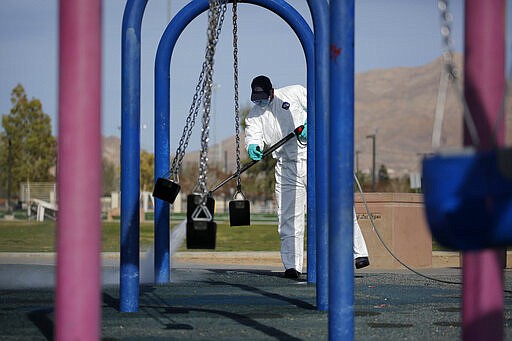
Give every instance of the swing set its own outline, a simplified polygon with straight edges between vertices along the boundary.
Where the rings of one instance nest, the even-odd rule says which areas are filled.
[[[434,237],[443,245],[457,250],[472,250],[493,247],[503,247],[512,244],[512,229],[508,228],[512,221],[512,199],[509,195],[512,191],[512,148],[497,148],[496,136],[492,135],[491,151],[477,152],[472,147],[456,154],[437,153],[433,156],[425,158],[423,164],[425,204],[428,222]],[[237,3],[233,0],[233,38],[236,157],[237,168],[235,173],[210,190],[206,187],[208,150],[208,138],[215,48],[222,28],[227,2],[212,2],[208,12],[208,43],[205,59],[183,132],[169,171],[157,179],[153,196],[173,204],[180,190],[179,177],[183,159],[202,102],[203,105],[202,128],[198,183],[193,192],[187,196],[187,248],[215,248],[216,224],[213,220],[215,203],[212,195],[217,189],[236,177],[236,190],[229,206],[230,226],[250,226],[250,204],[242,191],[240,175],[258,161],[253,161],[242,168],[240,164],[238,80],[238,66]],[[436,123],[433,134],[433,148],[439,150],[440,131],[448,82],[458,85],[457,70],[453,60],[453,40],[451,34],[451,13],[441,0],[440,5],[444,48],[444,68],[441,75],[436,114]],[[478,149],[480,144],[476,127],[461,90],[457,88],[463,107],[463,118],[473,146]],[[264,153],[264,157],[298,134],[295,130]],[[503,120],[504,103],[496,124]],[[499,131],[496,125],[494,132]]]
[[[352,124],[353,114],[342,115],[338,109],[347,106],[347,101],[353,100],[345,87],[351,85],[353,73],[353,25],[347,24],[344,33],[337,29],[340,23],[346,22],[353,23],[353,8],[349,8],[350,2],[333,1],[328,5],[323,1],[309,1],[316,33],[312,36],[308,24],[305,35],[293,25],[303,25],[285,18],[296,31],[305,50],[308,66],[308,103],[313,103],[311,111],[315,110],[318,116],[317,125],[312,121],[313,130],[308,151],[308,162],[320,165],[319,170],[328,166],[331,174],[336,173],[337,177],[329,176],[329,187],[338,189],[334,194],[326,185],[327,179],[316,179],[314,166],[308,174],[314,181],[307,194],[315,198],[312,205],[308,205],[308,216],[313,218],[311,228],[316,228],[316,223],[320,226],[348,226],[348,222],[352,216],[352,202],[348,199],[353,196],[353,187],[345,185],[352,182],[353,171],[351,161],[353,150],[353,139],[345,138],[345,131],[348,138],[352,136],[343,128]],[[495,156],[487,157],[485,151],[479,151],[469,155],[462,153],[456,156],[457,167],[444,167],[451,164],[451,156],[440,153],[424,160],[424,193],[427,215],[434,237],[442,241],[441,233],[447,232],[446,244],[453,243],[467,237],[454,232],[453,226],[463,226],[462,220],[471,221],[463,216],[477,209],[483,210],[483,216],[497,213],[488,208],[500,208],[505,211],[504,220],[498,221],[496,231],[507,231],[497,238],[481,238],[479,243],[475,243],[468,246],[453,244],[456,248],[462,250],[492,247],[496,239],[500,239],[500,245],[511,244],[510,235],[511,209],[510,204],[512,191],[509,186],[510,180],[510,155],[507,151],[501,157],[502,149],[497,147],[487,151]],[[308,256],[308,280],[316,275],[316,251],[319,251],[318,263],[317,303],[320,310],[326,310],[326,279],[323,274],[328,273],[330,288],[343,287],[343,293],[339,290],[330,290],[328,295],[339,295],[338,299],[331,301],[329,305],[331,319],[336,322],[345,321],[351,326],[350,316],[340,314],[340,311],[350,311],[339,304],[346,301],[349,306],[352,301],[353,283],[346,279],[353,276],[353,263],[351,257],[351,241],[343,240],[340,233],[329,227],[328,231],[318,230],[318,250],[311,248],[311,264]],[[168,232],[168,225],[163,224],[163,229],[157,228],[156,221],[168,223],[168,204],[173,202],[180,189],[177,175],[181,167],[181,159],[188,142],[190,125],[185,129],[176,161],[171,167],[168,174],[164,174],[169,168],[170,163],[163,157],[159,159],[160,155],[170,155],[170,151],[166,149],[168,141],[161,142],[160,137],[169,132],[165,110],[161,110],[162,104],[155,100],[155,115],[163,118],[164,122],[155,128],[155,141],[160,144],[155,148],[161,148],[155,155],[155,173],[158,178],[155,188],[155,195],[163,200],[157,200],[155,211],[155,283],[168,283],[169,255],[168,242],[163,234],[160,239],[156,238],[157,233]],[[200,171],[196,195],[187,209],[187,220],[200,225],[207,230],[209,222],[213,223],[213,208],[208,199],[213,191],[206,188],[207,160],[208,146],[201,144]],[[123,260],[134,253],[133,249],[121,245],[122,272],[121,277],[121,299],[120,306],[122,311],[133,311],[137,309],[136,294],[138,290],[137,277],[127,271],[136,262],[131,259],[123,264]],[[200,95],[205,105],[203,119],[203,134],[200,142],[207,142],[209,114],[209,93],[211,86],[211,75],[207,73],[213,70],[213,55],[207,52],[204,80],[200,77],[199,94],[192,106],[190,121],[195,120],[197,102]],[[184,27],[189,18],[206,9],[205,0],[193,1],[182,10],[187,12],[188,19],[175,17],[169,26]],[[285,8],[287,2],[278,0],[250,0],[250,2],[270,9],[284,18],[294,8]],[[462,181],[445,195],[436,196],[442,188],[450,188],[442,183],[447,178],[436,179],[435,175],[444,173],[459,174],[459,178],[468,180]],[[155,76],[169,77],[168,67],[170,54],[157,54]],[[476,180],[480,181],[484,179],[497,179],[494,193],[487,185],[474,196],[469,189]],[[325,53],[329,48],[342,49],[348,55],[347,59],[332,59],[329,63],[329,56]],[[312,41],[304,43],[313,36],[315,40],[315,64],[314,73],[307,50]],[[342,130],[343,143],[334,146],[329,143],[329,137]],[[495,170],[474,172],[478,176],[471,178],[472,171],[479,167],[483,169],[490,165]],[[228,181],[237,178],[237,185],[243,168],[237,164],[237,172]],[[155,97],[168,96],[168,88],[164,89],[165,95],[156,86]],[[319,115],[332,111],[328,128],[324,123],[327,118]],[[339,159],[341,153],[343,162],[328,164],[328,157]],[[459,173],[466,162],[460,159],[470,158],[466,173]],[[325,267],[327,258],[324,250],[330,245],[335,247],[329,247],[329,268]],[[131,238],[124,238],[126,229],[122,219],[122,243]],[[208,26],[217,28],[220,19],[211,20]],[[123,141],[123,147],[129,150],[137,150]],[[482,234],[485,226],[480,226],[475,235]],[[332,93],[343,93],[343,96],[329,96],[328,90]],[[330,30],[326,17],[331,12]],[[207,49],[214,54],[215,44]],[[340,213],[327,215],[326,207],[332,212]],[[125,202],[125,209],[135,206]],[[474,7],[482,2],[470,1]],[[314,120],[316,115],[310,114],[308,120]],[[309,90],[313,83],[315,92]],[[308,233],[308,253],[310,239]],[[324,103],[330,107],[324,109]],[[167,250],[161,244],[167,244]],[[455,185],[455,180],[449,183]],[[162,65],[163,71],[158,69]]]
[[[240,126],[238,80],[238,56],[237,1],[233,1],[232,11],[233,33],[234,104],[236,155],[236,162],[237,168],[235,173],[209,190],[206,185],[208,164],[208,142],[211,101],[211,93],[213,85],[213,72],[215,49],[221,32],[227,5],[227,1],[212,1],[208,11],[208,26],[207,33],[208,39],[206,53],[199,79],[182,135],[170,168],[163,176],[157,178],[152,196],[173,204],[181,188],[179,184],[179,174],[182,168],[183,160],[201,105],[203,105],[201,142],[198,183],[191,194],[187,195],[187,215],[186,232],[187,248],[192,249],[215,249],[217,225],[214,221],[215,202],[212,194],[231,180],[236,178],[236,188],[232,200],[229,204],[229,214],[230,226],[250,226],[250,204],[242,190],[241,177],[240,175],[258,162],[253,160],[241,168],[240,149]],[[298,139],[305,126],[301,125],[263,152],[263,158],[269,155],[294,137]]]
[[[98,197],[100,190],[100,172],[76,166],[87,162],[91,169],[100,170],[100,140],[101,12],[101,1],[60,2],[61,32],[77,31],[76,36],[60,35],[61,50],[60,69],[63,76],[59,87],[61,106],[59,137],[62,141],[76,141],[62,150],[61,171],[58,175],[61,199],[64,207],[58,218],[58,268],[55,317],[56,339],[97,339],[101,333],[100,299],[100,231]],[[464,217],[473,210],[483,210],[483,215],[502,214],[496,221],[487,221],[492,238],[481,238],[483,242],[460,246],[460,250],[486,248],[509,243],[511,226],[510,151],[502,146],[501,134],[496,134],[495,142],[479,130],[480,150],[454,156],[439,154],[424,161],[426,209],[432,226],[453,226],[444,222],[452,218],[456,227],[462,221],[480,217],[476,215]],[[140,149],[140,102],[140,25],[147,0],[128,0],[123,18],[122,89],[123,114],[122,141],[122,181],[120,311],[137,311],[139,286],[138,209],[139,190],[138,153]],[[329,303],[329,336],[332,340],[353,338],[353,265],[349,245],[340,237],[352,219],[352,187],[346,179],[352,177],[353,140],[347,138],[347,143],[327,144],[330,154],[342,154],[343,162],[329,164],[329,169],[341,172],[329,177],[330,184],[339,190],[335,193],[330,192],[328,206],[323,201],[324,183],[316,206],[320,211],[327,206],[333,211],[338,207],[344,216],[329,214],[329,225],[337,227],[338,232],[329,227],[329,243],[338,247],[329,247],[329,295],[334,298]],[[332,108],[340,108],[342,104],[353,104],[351,91],[340,91],[342,83],[345,90],[353,90],[354,1],[332,1],[308,0],[315,26],[316,78],[317,101],[312,109],[320,115],[325,112],[318,109],[325,103]],[[474,340],[503,339],[503,280],[499,262],[482,252],[464,257],[464,272],[469,272],[464,292],[463,337]],[[484,85],[487,91],[491,82],[501,90],[503,55],[505,1],[466,0],[466,17],[470,25],[467,43],[474,57],[467,67],[472,77],[464,78],[467,85]],[[329,131],[322,116],[312,133],[317,132],[317,142],[332,135],[335,130],[352,123],[353,113],[343,116],[333,109]],[[455,174],[464,179],[437,200],[436,191],[445,186],[442,180],[434,177],[435,173]],[[285,2],[279,0],[247,0],[269,8],[285,17]],[[474,88],[470,94],[487,103],[503,95]],[[328,59],[328,42],[348,55],[338,63]],[[205,0],[195,0],[190,3],[188,19],[205,9]],[[474,115],[492,121],[489,109],[477,112],[475,103],[469,103]],[[482,70],[479,63],[499,65],[494,70]],[[446,239],[448,243],[457,241],[459,235],[451,232]],[[79,101],[78,94],[88,94],[89,101]],[[324,303],[317,290],[317,302],[320,309]],[[76,55],[76,51],[84,48],[92,53]],[[481,182],[486,183],[472,191],[467,188]],[[328,155],[317,148],[315,152],[319,158]],[[170,268],[163,259],[158,268]],[[328,96],[327,88],[332,92],[341,96]],[[167,218],[161,209],[159,220]],[[325,168],[326,159],[317,163]],[[325,84],[329,72],[334,76]],[[486,233],[480,225],[478,234]],[[319,281],[316,288],[321,288],[324,283]],[[345,205],[338,198],[347,199]],[[317,181],[311,188],[319,187]],[[475,30],[482,34],[475,37]]]
[[[427,217],[433,236],[443,245],[458,250],[474,250],[492,247],[502,247],[512,244],[512,231],[509,227],[512,221],[512,150],[508,148],[495,148],[485,152],[470,150],[448,155],[440,151],[433,156],[425,158],[423,164],[425,205]],[[233,44],[235,91],[235,113],[237,168],[235,173],[210,190],[206,188],[208,147],[207,143],[213,68],[213,61],[215,46],[219,36],[224,18],[226,3],[211,7],[209,11],[208,46],[203,67],[183,133],[170,169],[164,176],[158,178],[155,185],[154,196],[172,204],[180,190],[178,175],[201,102],[204,108],[202,120],[203,124],[198,185],[187,198],[187,248],[215,248],[216,225],[213,219],[215,202],[211,194],[232,179],[237,179],[236,193],[229,205],[230,226],[250,225],[250,207],[241,188],[240,175],[258,161],[240,167],[239,132],[238,80],[236,1],[233,1]],[[453,59],[451,28],[451,14],[441,0],[440,6],[443,23],[442,31],[445,47],[444,59],[445,63],[441,79],[436,112],[436,123],[442,117],[444,109],[441,98],[446,98],[446,87],[449,81],[457,86],[457,72]],[[479,142],[476,127],[460,89],[458,89],[464,108],[464,120],[474,146],[478,148]],[[264,157],[300,133],[301,126],[263,153]],[[440,134],[440,128],[434,127],[433,139]],[[433,143],[435,150],[440,146]]]

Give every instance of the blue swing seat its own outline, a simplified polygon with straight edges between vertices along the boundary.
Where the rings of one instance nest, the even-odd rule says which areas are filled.
[[[478,250],[488,248],[504,247],[512,245],[512,148],[505,148],[496,150],[481,152],[470,151],[455,155],[437,155],[423,159],[423,184],[424,200],[427,220],[434,238],[441,244],[451,249],[463,251]]]

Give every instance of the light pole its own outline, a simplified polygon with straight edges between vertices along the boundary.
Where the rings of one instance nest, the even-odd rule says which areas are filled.
[[[369,134],[371,135],[367,135],[366,138],[371,138],[372,140],[372,191],[375,192],[376,190],[376,176],[375,171],[376,151],[376,134]]]
[[[358,150],[356,150],[356,174],[359,173],[359,154],[362,152]]]

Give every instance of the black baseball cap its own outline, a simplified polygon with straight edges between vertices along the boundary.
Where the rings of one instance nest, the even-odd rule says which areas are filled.
[[[251,101],[265,99],[269,98],[271,94],[272,84],[269,78],[265,76],[261,75],[253,79],[251,86],[252,91],[251,94]]]

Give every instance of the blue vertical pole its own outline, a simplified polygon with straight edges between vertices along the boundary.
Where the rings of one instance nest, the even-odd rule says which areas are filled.
[[[120,311],[125,312],[138,312],[139,276],[139,236],[140,232],[139,211],[140,183],[140,54],[141,21],[148,0],[127,0],[122,25],[122,63],[121,67],[122,81],[122,89],[121,146],[121,200],[120,271]]]
[[[315,161],[315,138],[316,132],[314,128],[316,126],[315,121],[315,97],[316,99],[314,59],[312,58],[307,69],[307,90],[308,113],[307,124],[310,128],[308,132],[307,155],[307,181],[308,185],[307,190],[307,283],[316,283],[316,269],[317,265],[316,258],[317,254],[316,249],[316,231],[317,227],[316,220],[316,191],[315,180],[316,176]]]
[[[315,120],[310,131],[314,132],[314,162],[315,176],[309,186],[315,188],[315,195],[316,209],[314,218],[316,222],[316,293],[317,309],[324,311],[328,309],[328,166],[328,133],[329,127],[328,123],[329,83],[329,14],[327,1],[307,0],[312,14],[314,29],[315,57]],[[308,265],[309,267],[310,250],[308,246]]]
[[[330,157],[329,176],[329,213],[329,340],[352,340],[354,336],[354,297],[353,232],[353,177],[354,123],[354,0],[330,0],[330,102],[329,153]]]
[[[316,110],[309,110],[315,106],[316,107],[315,94],[308,90],[313,88],[316,94],[315,82],[313,84],[315,77],[315,68],[307,68],[308,99],[308,113],[307,124],[309,128],[308,135],[307,158],[307,245],[307,283],[316,283],[316,275],[317,263],[316,258],[317,254],[316,249],[317,244],[316,241],[317,234],[316,215],[316,189],[315,180],[316,176],[315,161],[315,153],[316,119],[315,114]],[[308,0],[309,8],[312,13],[311,7]],[[312,62],[315,64],[316,57]]]

